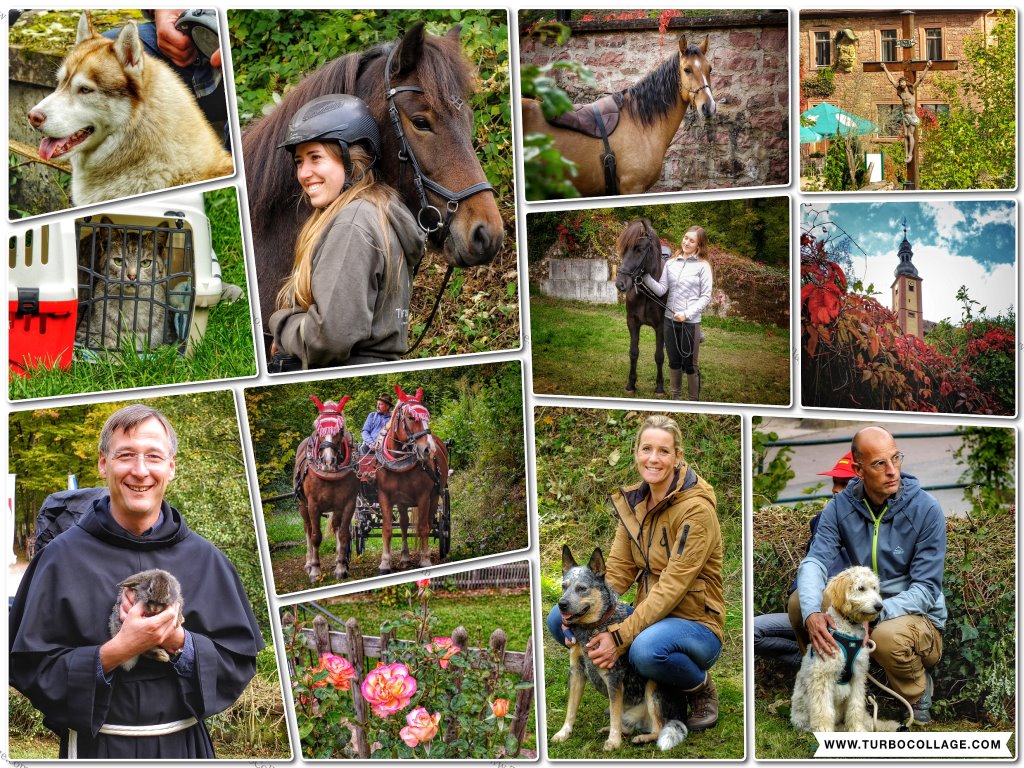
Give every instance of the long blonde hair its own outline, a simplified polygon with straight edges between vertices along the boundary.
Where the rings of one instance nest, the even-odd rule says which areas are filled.
[[[372,157],[361,145],[352,144],[348,146],[353,183],[325,208],[315,209],[301,229],[296,241],[292,271],[283,284],[276,298],[276,309],[298,307],[306,311],[313,302],[311,281],[313,257],[316,247],[338,213],[350,203],[360,199],[370,202],[376,209],[382,245],[372,244],[383,254],[385,266],[385,294],[395,291],[404,262],[403,254],[392,255],[390,243],[391,238],[386,234],[390,228],[386,210],[397,199],[396,194],[389,186],[377,181],[375,172],[370,166]],[[323,141],[323,146],[338,162],[342,162],[340,147],[335,141]]]

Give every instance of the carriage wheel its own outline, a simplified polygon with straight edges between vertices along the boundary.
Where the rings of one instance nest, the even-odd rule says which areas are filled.
[[[446,487],[439,501],[438,512],[438,530],[439,556],[441,560],[445,559],[450,551],[451,537],[450,504],[449,492]]]

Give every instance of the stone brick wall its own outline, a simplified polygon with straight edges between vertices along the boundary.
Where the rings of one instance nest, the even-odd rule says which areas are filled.
[[[524,37],[520,40],[521,62],[541,65],[557,60],[579,61],[593,72],[598,87],[582,85],[575,76],[556,71],[559,84],[576,104],[591,102],[603,93],[620,91],[637,82],[677,51],[677,38],[684,33],[689,42],[699,42],[709,35],[708,57],[713,67],[712,88],[719,107],[716,116],[706,123],[689,110],[667,152],[661,178],[650,192],[743,187],[789,183],[789,120],[788,17],[784,11],[761,14],[674,19],[666,34],[659,33],[656,20],[626,23],[572,22],[573,35],[564,46],[546,45]]]
[[[802,110],[822,100],[877,123],[879,104],[899,104],[899,99],[884,73],[864,73],[862,66],[866,61],[880,61],[882,56],[879,29],[896,29],[898,37],[902,37],[902,24],[899,12],[866,13],[805,11],[800,15],[798,41],[801,81],[816,78],[813,43],[815,31],[829,31],[833,41],[838,30],[850,27],[859,38],[855,45],[856,61],[852,72],[836,71],[834,80],[836,88],[832,96],[822,97],[805,94],[801,102]],[[986,34],[995,23],[987,10],[965,11],[921,11],[916,12],[914,22],[916,44],[914,51],[914,60],[925,60],[924,29],[936,27],[943,29],[943,58],[961,60],[960,68],[956,71],[932,72],[918,94],[918,103],[946,103],[934,86],[934,78],[938,75],[964,79],[970,75],[963,62],[965,38],[970,34]],[[834,41],[831,47],[833,64],[838,58]],[[899,65],[887,65],[892,70]],[[896,57],[903,57],[900,49]]]

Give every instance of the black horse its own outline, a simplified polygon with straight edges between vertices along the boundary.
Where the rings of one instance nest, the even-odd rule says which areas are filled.
[[[640,329],[644,324],[655,329],[655,361],[657,368],[656,395],[664,395],[663,365],[664,357],[664,301],[651,293],[643,284],[643,276],[647,274],[657,281],[661,278],[663,267],[660,240],[648,219],[637,219],[629,223],[617,239],[616,246],[621,262],[615,282],[616,288],[626,294],[627,321],[630,337],[630,370],[625,393],[635,395]]]

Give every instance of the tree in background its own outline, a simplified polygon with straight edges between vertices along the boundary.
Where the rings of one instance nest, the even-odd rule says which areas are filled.
[[[936,85],[949,105],[949,113],[940,117],[935,128],[926,132],[922,144],[923,156],[920,176],[923,189],[1010,189],[1016,186],[1016,18],[1014,10],[996,12],[998,21],[989,35],[995,42],[989,46],[982,32],[969,36],[964,43],[965,72],[957,79],[936,77]]]

